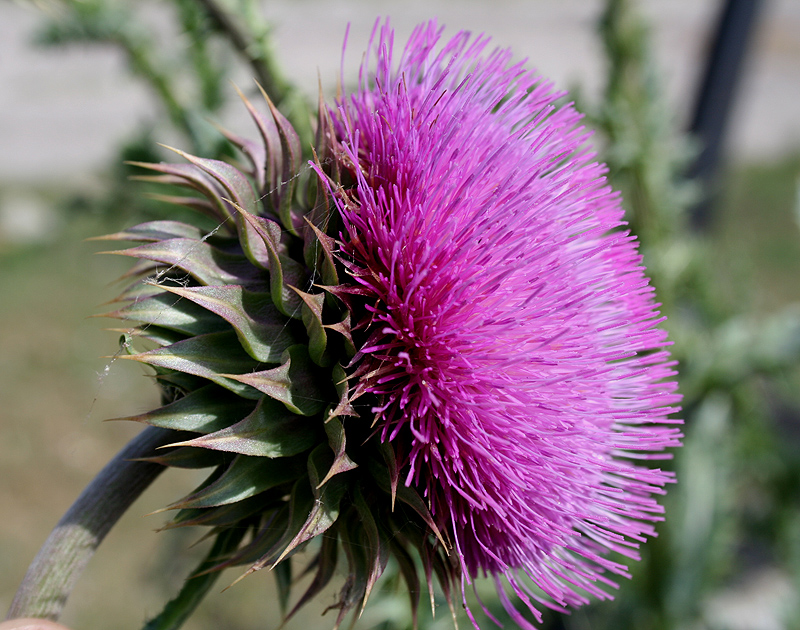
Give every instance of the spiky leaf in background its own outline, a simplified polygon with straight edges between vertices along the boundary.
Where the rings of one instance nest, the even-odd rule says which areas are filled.
[[[386,25],[376,31],[377,71],[366,60],[359,89],[329,109],[320,105],[314,166],[303,165],[300,138],[267,97],[266,114],[245,100],[261,137],[261,144],[226,134],[248,163],[242,167],[181,153],[183,164],[142,164],[156,181],[188,188],[193,194],[169,198],[215,220],[213,231],[174,221],[149,222],[107,238],[143,243],[114,253],[138,258],[137,281],[122,294],[111,316],[137,322],[127,335],[146,346],[121,356],[152,366],[164,388],[164,407],[131,419],[180,432],[172,451],[152,460],[168,466],[213,468],[203,485],[169,508],[179,510],[170,526],[208,525],[217,538],[211,570],[242,564],[252,571],[275,566],[286,606],[293,554],[318,539],[309,568],[316,576],[291,613],[331,582],[340,548],[347,560],[336,625],[351,609],[362,609],[390,556],[396,557],[417,610],[420,565],[430,585],[434,572],[452,608],[455,597],[468,607],[464,587],[483,574],[494,576],[501,601],[518,624],[532,626],[506,595],[506,587],[540,620],[539,604],[561,610],[607,596],[608,572],[626,576],[626,566],[606,557],[610,550],[631,558],[662,515],[655,498],[673,476],[643,464],[679,444],[680,432],[669,417],[678,402],[667,343],[633,237],[623,230],[619,197],[605,184],[602,166],[592,162],[574,109],[557,106],[553,87],[499,50],[487,52],[488,40],[461,33],[441,45],[442,30],[430,22],[416,29],[398,63],[392,54],[393,31]],[[197,589],[187,588],[150,627],[167,627],[177,608],[194,606]]]

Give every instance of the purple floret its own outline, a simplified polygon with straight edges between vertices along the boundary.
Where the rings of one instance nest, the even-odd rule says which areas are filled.
[[[502,601],[519,625],[531,627],[508,600],[502,578],[539,619],[536,603],[560,609],[587,603],[587,595],[607,599],[608,573],[626,575],[626,566],[604,557],[610,549],[636,560],[638,545],[651,535],[664,510],[655,499],[674,475],[645,464],[668,456],[663,450],[680,445],[679,421],[670,418],[680,400],[667,340],[634,237],[625,230],[620,198],[605,182],[605,165],[595,162],[578,114],[546,80],[513,61],[509,51],[488,48],[488,39],[463,32],[442,44],[442,30],[430,22],[416,28],[398,61],[393,53],[393,32],[387,23],[377,34],[377,64],[364,61],[358,90],[343,99],[334,113],[336,131],[355,179],[354,188],[334,192],[345,227],[340,254],[363,301],[362,344],[349,370],[360,377],[353,394],[377,401],[371,411],[379,437],[393,445],[401,468],[400,480],[423,494],[438,525],[449,537],[465,583],[482,574],[495,576]]]

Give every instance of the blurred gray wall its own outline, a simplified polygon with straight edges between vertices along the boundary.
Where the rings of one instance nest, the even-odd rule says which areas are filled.
[[[0,2],[0,183],[71,180],[83,177],[107,159],[115,159],[117,142],[132,132],[141,121],[154,117],[156,107],[147,90],[128,76],[122,56],[111,48],[80,46],[54,50],[34,49],[30,40],[43,15],[31,4]],[[265,15],[273,22],[277,54],[288,75],[314,96],[319,72],[326,90],[333,91],[339,69],[343,36],[348,22],[352,25],[344,73],[353,78],[376,16],[392,16],[400,45],[416,23],[435,16],[448,27],[448,34],[462,28],[490,34],[497,45],[510,48],[562,88],[580,84],[588,96],[596,95],[603,77],[600,45],[595,34],[595,22],[603,3],[599,0],[418,0],[405,2],[382,0],[272,0],[264,4]],[[766,6],[732,120],[731,150],[737,161],[769,158],[800,149],[800,0],[772,0]],[[664,74],[666,94],[680,120],[685,120],[692,104],[698,76],[719,7],[719,0],[643,0],[641,6],[653,25],[655,53]],[[250,132],[234,103],[228,123],[244,134]],[[154,24],[158,24],[159,6],[152,4]],[[249,77],[242,76],[236,82],[249,83]]]

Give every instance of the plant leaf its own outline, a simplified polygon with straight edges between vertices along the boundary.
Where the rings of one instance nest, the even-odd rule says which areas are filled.
[[[319,431],[314,422],[307,418],[290,413],[283,404],[264,395],[250,415],[237,423],[214,433],[181,443],[182,446],[192,446],[236,453],[258,457],[279,458],[298,454],[308,449],[318,441]]]
[[[211,433],[235,424],[252,412],[255,406],[252,400],[245,399],[215,385],[209,384],[191,392],[171,403],[146,413],[114,419],[135,421],[170,429],[203,433]]]
[[[326,352],[327,346],[327,335],[322,319],[322,314],[325,297],[324,293],[312,294],[304,292],[294,287],[290,287],[302,298],[302,320],[305,326],[309,339],[308,345],[310,358],[318,365],[325,367],[331,365],[332,359],[330,353]]]
[[[199,168],[192,164],[158,163],[148,163],[131,161],[126,164],[162,173],[162,176],[137,176],[133,178],[142,181],[148,181],[185,187],[198,191],[210,202],[214,208],[213,218],[219,222],[225,223],[230,222],[230,228],[234,225],[232,215],[227,205],[222,201],[219,188],[212,179]]]
[[[302,463],[303,458],[288,458],[274,459],[251,457],[239,455],[218,479],[209,485],[181,500],[170,505],[167,509],[207,508],[236,503],[254,496],[279,485],[295,480],[303,474],[304,470]]]
[[[198,157],[170,147],[169,148],[209,175],[221,185],[230,200],[237,206],[244,208],[249,212],[257,212],[257,198],[248,179],[238,169],[223,161]]]
[[[133,355],[121,355],[120,358],[135,360],[153,366],[185,373],[205,378],[246,398],[257,399],[261,397],[258,391],[250,387],[238,376],[228,376],[227,373],[256,371],[261,365],[245,353],[233,331],[195,336],[163,347]]]
[[[123,255],[157,262],[185,271],[203,285],[213,285],[240,284],[254,290],[265,287],[266,279],[261,271],[250,264],[246,257],[226,252],[211,245],[207,242],[186,238],[174,238],[167,240],[144,244],[133,248],[103,252],[108,254]]]
[[[235,503],[209,508],[180,509],[173,520],[165,525],[160,529],[165,530],[193,526],[226,527],[240,524],[242,520],[256,514],[262,513],[269,507],[265,500],[265,496],[269,491]]]
[[[329,419],[324,425],[330,447],[333,451],[334,455],[333,461],[324,477],[316,486],[318,488],[327,483],[333,476],[353,469],[359,466],[346,454],[346,446],[345,431],[341,421],[335,417]]]
[[[195,304],[227,321],[234,329],[245,351],[256,360],[268,363],[279,363],[284,351],[297,342],[292,334],[289,322],[273,305],[269,294],[251,292],[237,285],[224,285],[186,288],[174,287],[163,287],[166,291],[185,298]]]
[[[282,165],[278,210],[278,214],[284,227],[298,237],[302,219],[294,210],[294,191],[296,187],[297,177],[302,161],[302,150],[299,136],[290,123],[277,109],[265,91],[259,87],[267,103],[279,135],[281,149]]]
[[[200,228],[186,223],[168,220],[146,222],[116,233],[90,238],[89,241],[114,240],[119,240],[149,242],[153,242],[175,238],[187,238],[201,240],[203,233]]]
[[[281,242],[281,227],[275,221],[252,215],[240,209],[240,215],[247,225],[244,229],[248,239],[249,247],[255,252],[254,256],[258,257],[255,243],[256,237],[260,239],[262,248],[267,258],[267,265],[269,269],[270,287],[273,303],[284,314],[290,317],[299,318],[302,302],[300,298],[291,287],[304,287],[307,281],[306,272],[302,265],[282,253]]]
[[[298,546],[323,533],[335,523],[339,516],[339,509],[341,501],[349,485],[347,481],[340,477],[326,484],[321,490],[311,487],[315,498],[305,521],[275,561],[273,567],[277,565]],[[326,445],[321,444],[310,454],[308,459],[309,477],[312,481],[319,478],[321,471],[327,469],[330,456]]]
[[[138,459],[137,461],[146,461],[176,468],[195,469],[207,468],[224,465],[223,454],[218,453],[199,448],[181,447],[166,453]]]
[[[384,570],[388,561],[388,547],[382,537],[371,508],[367,503],[359,487],[356,487],[353,496],[353,503],[358,513],[363,534],[359,538],[364,549],[369,562],[368,575],[359,615],[362,613],[373,587]]]
[[[409,506],[422,518],[445,549],[449,548],[435,523],[431,514],[423,499],[415,489],[406,486],[402,484],[398,484],[394,490],[397,499]],[[389,473],[386,467],[373,460],[369,460],[369,469],[372,474],[375,481],[380,488],[389,494],[393,491]]]
[[[268,370],[234,374],[226,373],[221,376],[247,385],[283,403],[293,413],[310,416],[319,413],[325,408],[327,401],[319,386],[322,379],[310,360],[307,347],[302,345],[296,345],[289,348],[283,355],[284,362],[281,366]]]
[[[227,326],[224,321],[213,313],[181,298],[170,295],[159,289],[159,294],[135,301],[115,311],[95,315],[92,317],[107,317],[119,319],[125,321],[133,321],[155,325],[190,335],[204,334],[224,330]]]

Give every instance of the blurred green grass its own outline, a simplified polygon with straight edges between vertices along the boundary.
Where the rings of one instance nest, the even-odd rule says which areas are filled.
[[[798,222],[798,188],[800,184],[800,153],[777,161],[732,169],[724,179],[719,200],[715,207],[714,223],[710,238],[711,253],[716,267],[713,271],[733,305],[739,303],[742,313],[766,313],[800,300],[800,226]]]

